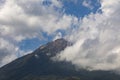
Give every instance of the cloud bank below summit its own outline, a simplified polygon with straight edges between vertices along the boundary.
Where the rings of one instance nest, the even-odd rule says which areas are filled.
[[[75,24],[71,22],[78,19],[76,17],[67,15],[60,11],[61,6],[62,8],[62,4],[60,1],[54,0],[49,1],[51,2],[46,2],[46,0],[0,0],[0,57],[0,65],[3,65],[20,56],[17,55],[21,53],[22,54],[26,52],[22,51],[21,51],[18,44],[23,40],[36,38],[43,39],[45,38],[43,33],[45,33],[48,35],[53,35],[57,34],[57,31],[60,30],[66,30],[71,24]],[[13,59],[9,59],[9,57],[12,55],[14,55],[15,56],[11,58]],[[6,60],[7,61],[5,63],[4,60]],[[4,57],[8,57],[8,61],[7,58]],[[7,45],[4,44],[6,43]],[[15,47],[10,47],[13,46]],[[17,52],[16,50],[17,48]],[[2,46],[3,45],[5,46]],[[6,51],[8,52],[5,52]]]
[[[84,68],[90,70],[119,70],[120,68],[120,63],[119,65],[120,57],[120,22],[119,24],[120,18],[119,16],[120,12],[120,0],[111,0],[107,1],[105,0],[101,0],[101,7],[102,13],[91,14],[85,17],[79,22],[79,27],[76,29],[72,31],[74,32],[66,36],[66,38],[74,43],[73,46],[68,47],[58,55],[56,56],[58,61],[65,61],[72,62],[72,64],[76,65],[76,67],[80,69],[80,68]]]
[[[73,15],[69,15],[64,13],[64,9],[62,12],[61,9],[63,6],[62,2],[58,0],[51,0],[51,2],[45,2],[45,0],[4,0],[0,5],[0,64],[1,66],[13,60],[18,57],[17,53],[24,53],[24,51],[20,51],[18,43],[23,40],[35,38],[39,38],[41,39],[45,38],[43,34],[43,33],[47,33],[50,37],[50,35],[55,35],[53,40],[59,38],[64,37],[69,41],[74,42],[73,46],[69,47],[68,47],[58,55],[57,56],[57,60],[60,61],[65,61],[72,62],[72,64],[76,65],[77,68],[83,68],[91,70],[118,70],[120,67],[119,63],[120,59],[120,35],[119,37],[120,31],[120,22],[119,24],[120,18],[119,16],[120,12],[120,0],[110,0],[108,1],[104,0],[100,0],[101,6],[97,11],[96,13],[92,13],[88,14],[82,18],[80,18],[80,19]],[[92,0],[83,0],[83,6],[84,6],[90,9],[93,9],[94,7],[91,3]],[[63,30],[67,33],[66,35],[62,35],[62,33],[56,31]],[[74,2],[75,4],[77,0],[74,0]],[[103,12],[98,12],[101,10]]]

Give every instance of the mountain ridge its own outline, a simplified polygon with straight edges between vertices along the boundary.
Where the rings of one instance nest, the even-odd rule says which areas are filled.
[[[59,53],[66,48],[66,47],[72,45],[69,42],[62,38],[60,39],[56,39],[58,40],[53,41],[41,46],[30,54],[29,54],[17,59],[10,63],[6,65],[1,68],[0,69],[0,80],[120,80],[120,75],[114,73],[110,71],[100,71],[102,70],[94,71],[88,71],[84,69],[76,70],[75,71],[75,66],[70,63],[72,62],[68,62],[62,61],[60,62],[52,61],[51,58],[52,57]]]

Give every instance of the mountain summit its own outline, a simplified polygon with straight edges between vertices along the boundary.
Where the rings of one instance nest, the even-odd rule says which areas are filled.
[[[58,39],[54,41],[53,41],[41,46],[33,52],[30,54],[29,54],[17,59],[10,63],[6,65],[1,68],[0,69],[0,80],[120,80],[120,75],[115,74],[110,71],[88,71],[83,69],[79,70],[76,70],[74,65],[73,65],[69,62],[56,62],[51,60],[51,57],[53,57],[57,54],[58,54],[68,46],[72,45],[69,42],[62,38],[63,39]]]

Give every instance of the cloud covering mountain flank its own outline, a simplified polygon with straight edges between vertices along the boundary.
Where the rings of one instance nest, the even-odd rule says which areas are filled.
[[[14,50],[16,50],[15,48],[17,47],[19,52],[19,46],[18,43],[21,42],[22,42],[22,40],[37,38],[44,38],[43,33],[48,33],[46,34],[51,35],[55,33],[56,33],[57,30],[66,30],[72,23],[72,21],[76,20],[76,18],[72,16],[64,14],[60,10],[60,9],[62,6],[61,2],[56,0],[53,0],[46,2],[46,0],[0,0],[0,42],[3,43],[5,43],[2,41],[6,41],[6,42],[11,44],[11,45],[15,46],[12,52],[10,51],[4,55],[10,55],[10,53],[15,54],[13,55],[17,57],[16,54],[19,53]],[[1,56],[4,54],[1,49],[0,52],[0,60],[4,58],[6,56]],[[2,45],[3,44],[0,44],[0,48]],[[15,51],[15,53],[13,52]],[[0,62],[1,64],[1,60]],[[4,64],[6,64],[5,62]]]
[[[75,0],[65,1],[69,3],[68,4],[64,3],[64,0],[0,0],[0,66],[1,66],[20,56],[16,55],[20,52],[25,52],[20,49],[19,43],[22,43],[23,39],[24,40],[36,38],[38,39],[42,39],[46,38],[46,33],[48,37],[49,36],[53,36],[53,40],[63,37],[64,37],[69,41],[73,42],[73,45],[68,47],[58,55],[57,56],[58,61],[65,61],[72,62],[72,64],[76,65],[77,68],[86,68],[90,70],[118,70],[120,67],[119,60],[120,62],[120,21],[120,15],[119,17],[120,11],[120,0],[96,0],[97,2],[93,7],[93,0]],[[82,17],[77,17],[79,12]],[[72,8],[70,4],[72,4],[73,3],[74,8]],[[82,9],[75,9],[78,7],[82,7]],[[97,8],[95,7],[99,7],[96,11],[92,11]],[[86,10],[86,14],[81,10]],[[100,2],[100,7],[96,5],[99,4]],[[90,15],[89,11],[91,11]],[[69,10],[64,10],[67,9]],[[77,11],[80,10],[82,11]]]
[[[16,53],[18,48],[12,44],[5,40],[1,38],[0,39],[0,67],[6,63],[8,63],[13,60],[17,58],[15,54]],[[11,52],[12,52],[12,53],[11,54]]]
[[[67,61],[72,62],[72,64],[76,65],[77,68],[86,68],[89,70],[116,70],[120,69],[120,63],[119,65],[120,57],[120,20],[120,15],[119,17],[120,11],[120,0],[108,0],[110,1],[105,0],[101,0],[101,7],[102,13],[99,13],[99,12],[95,14],[91,14],[85,17],[79,22],[79,26],[77,29],[73,30],[73,33],[72,33],[66,37],[66,38],[74,43],[73,46],[69,47],[68,47],[58,55],[57,56],[58,60],[61,61]]]

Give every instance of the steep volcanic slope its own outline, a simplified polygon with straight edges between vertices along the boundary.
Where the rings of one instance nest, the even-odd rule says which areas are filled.
[[[0,69],[0,80],[120,80],[120,76],[109,71],[89,71],[82,69],[78,71],[75,70],[75,68],[71,63],[67,62],[55,62],[50,59],[54,56],[63,50],[68,46],[70,46],[70,43],[63,39],[59,39],[52,42],[47,43],[47,44],[40,47],[32,53],[22,57],[8,64],[1,68]]]

